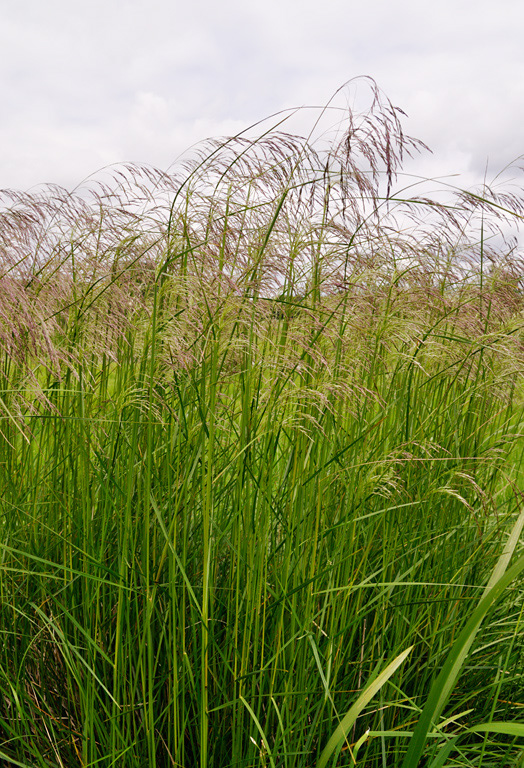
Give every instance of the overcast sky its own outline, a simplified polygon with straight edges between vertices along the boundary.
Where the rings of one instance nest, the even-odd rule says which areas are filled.
[[[257,120],[287,107],[324,104],[344,81],[359,75],[371,75],[393,103],[406,111],[405,131],[427,143],[435,153],[411,168],[425,175],[459,173],[461,186],[481,179],[489,161],[488,178],[524,152],[524,4],[519,0],[331,0],[90,0],[0,0],[1,113],[0,130],[0,188],[26,189],[50,181],[72,188],[101,167],[123,161],[146,162],[165,169],[193,143],[209,136],[232,135]]]

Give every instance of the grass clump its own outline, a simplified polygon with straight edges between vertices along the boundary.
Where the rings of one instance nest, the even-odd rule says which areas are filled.
[[[1,222],[0,326],[1,675],[0,754],[6,766],[188,766],[376,767],[522,765],[522,656],[521,529],[522,317],[521,268],[515,247],[501,238],[522,215],[521,198],[486,187],[444,203],[394,190],[403,156],[419,146],[403,135],[398,111],[371,85],[368,112],[345,115],[341,135],[317,142],[275,130],[209,143],[173,175],[134,165],[115,171],[113,179],[72,194],[53,187],[33,194],[5,193]]]

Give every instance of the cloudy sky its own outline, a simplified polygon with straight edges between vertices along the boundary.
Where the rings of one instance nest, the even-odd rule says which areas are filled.
[[[167,168],[192,144],[208,136],[232,135],[254,122],[288,107],[324,104],[344,82],[359,75],[372,76],[392,102],[406,111],[405,132],[423,140],[434,152],[408,169],[426,175],[460,174],[459,186],[481,180],[488,163],[488,178],[524,152],[524,6],[520,0],[358,0],[88,0],[0,0],[1,113],[0,128],[0,188],[26,189],[50,181],[72,188],[101,167],[123,161],[140,161]],[[298,118],[298,129],[307,131],[311,112]],[[344,95],[345,100],[356,105],[356,95]]]

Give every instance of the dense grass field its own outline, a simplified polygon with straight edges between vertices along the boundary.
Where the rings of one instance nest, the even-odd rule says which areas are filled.
[[[208,143],[173,174],[131,165],[73,194],[58,188],[4,194],[0,220],[0,633],[0,762],[6,766],[81,768],[324,768],[331,765],[370,768],[516,768],[524,765],[523,433],[524,305],[518,251],[507,237],[524,213],[519,195],[489,187],[448,197],[445,204],[402,188],[397,176],[404,153],[418,149],[402,132],[398,111],[372,87],[372,103],[366,115],[344,114],[341,132],[320,144],[282,132],[282,124],[260,135]]]

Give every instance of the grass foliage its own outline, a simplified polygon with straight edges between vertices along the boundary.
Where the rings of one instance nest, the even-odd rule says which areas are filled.
[[[399,112],[369,82],[370,102],[364,113],[345,112],[339,132],[306,139],[282,132],[285,114],[269,130],[206,144],[172,174],[130,165],[73,193],[50,187],[30,193],[5,192],[0,217],[0,560],[1,564],[0,753],[3,765],[39,767],[199,768],[454,767],[523,766],[522,441],[523,305],[518,254],[506,234],[524,213],[519,195],[487,186],[473,192],[457,191],[445,204],[397,184],[401,161],[419,145],[403,135]],[[318,117],[342,119],[334,101]]]

